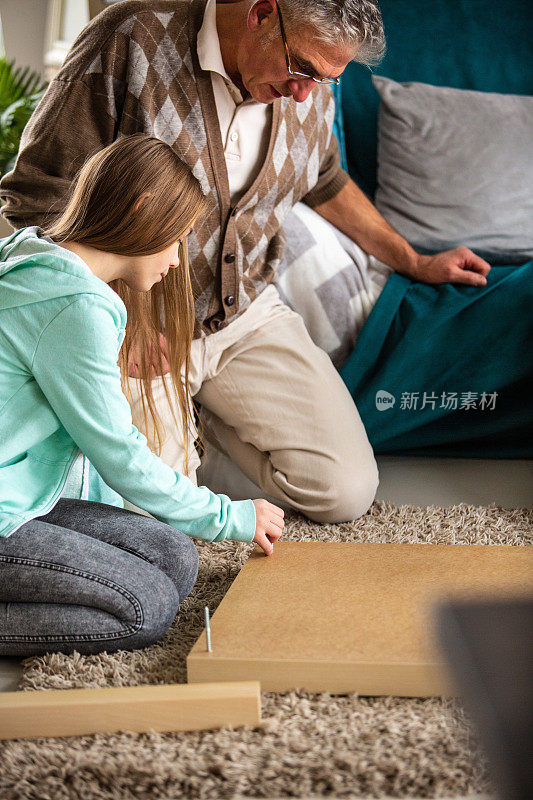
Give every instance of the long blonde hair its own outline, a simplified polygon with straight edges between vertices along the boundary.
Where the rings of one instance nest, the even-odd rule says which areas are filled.
[[[194,329],[194,300],[190,281],[186,233],[208,206],[198,181],[169,145],[153,136],[137,133],[117,140],[91,156],[84,164],[73,181],[67,205],[60,217],[43,231],[58,243],[70,241],[80,242],[106,252],[127,256],[141,256],[159,253],[179,240],[179,264],[147,292],[132,291],[120,278],[108,284],[125,301],[128,317],[125,337],[119,356],[122,388],[128,399],[132,399],[127,378],[130,350],[135,345],[139,355],[140,394],[148,445],[160,456],[165,430],[154,403],[151,385],[151,363],[148,350],[152,350],[161,375],[163,371],[159,334],[164,332],[168,346],[168,359],[171,379],[181,413],[181,423],[176,419],[166,380],[163,384],[174,422],[183,428],[185,452],[185,474],[189,471],[190,432],[196,426],[191,409],[194,405],[189,388],[190,352]],[[155,437],[149,436],[147,409],[151,416]],[[142,195],[146,195],[136,209],[137,202]]]

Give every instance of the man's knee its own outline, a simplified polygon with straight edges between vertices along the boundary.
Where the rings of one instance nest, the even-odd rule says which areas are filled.
[[[364,464],[357,464],[356,468],[338,466],[324,471],[324,489],[307,508],[302,508],[302,512],[310,519],[316,522],[327,523],[338,523],[351,521],[360,517],[367,512],[374,500],[379,483],[379,474],[376,462],[373,455],[365,460]]]

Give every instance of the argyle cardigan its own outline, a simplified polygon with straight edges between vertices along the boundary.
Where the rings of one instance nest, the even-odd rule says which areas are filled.
[[[287,236],[280,226],[293,206],[301,200],[314,208],[337,194],[349,178],[341,167],[337,143],[333,134],[334,100],[330,85],[316,85],[303,103],[284,96],[273,101],[272,124],[266,159],[254,182],[232,208],[227,171],[210,72],[200,69],[196,48],[197,34],[202,24],[206,0],[124,0],[100,13],[78,36],[57,76],[53,79],[24,131],[15,168],[0,182],[0,195],[8,201],[3,214],[13,226],[41,225],[54,219],[64,206],[71,179],[88,156],[118,138],[140,131],[153,134],[170,145],[191,169],[209,200],[208,210],[188,237],[190,270],[195,304],[195,339],[220,329],[244,312],[249,305],[275,277]]]

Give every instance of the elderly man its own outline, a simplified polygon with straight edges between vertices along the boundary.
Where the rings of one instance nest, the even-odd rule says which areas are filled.
[[[464,247],[429,257],[417,254],[386,222],[340,166],[336,140],[332,133],[334,105],[331,87],[351,60],[372,64],[383,54],[384,40],[380,11],[375,0],[239,0],[230,3],[201,0],[126,0],[105,10],[81,33],[26,129],[16,167],[1,183],[0,192],[8,201],[3,214],[16,227],[39,224],[62,207],[71,179],[88,155],[117,138],[139,131],[152,133],[172,145],[197,177],[210,201],[210,211],[189,236],[189,254],[196,312],[196,328],[191,357],[191,393],[201,405],[207,438],[233,460],[267,497],[300,511],[315,521],[336,522],[354,519],[367,511],[375,495],[379,477],[374,456],[353,400],[326,354],[312,343],[300,316],[283,304],[273,283],[284,245],[283,221],[296,202],[303,201],[373,255],[396,270],[421,281],[483,284],[490,266]],[[184,460],[181,433],[169,428],[161,457],[179,471]],[[164,376],[154,376],[153,391],[162,419],[171,419],[163,388]],[[134,362],[130,366],[133,421],[141,428]]]

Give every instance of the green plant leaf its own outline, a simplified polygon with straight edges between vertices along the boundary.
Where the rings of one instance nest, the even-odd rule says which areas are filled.
[[[47,85],[38,73],[32,70],[28,67],[15,67],[13,60],[9,61],[4,57],[0,57],[0,112],[4,111],[6,108],[19,99],[44,91]]]
[[[22,133],[32,114],[46,89],[46,85],[39,76],[32,73],[27,68],[23,70],[13,70],[12,62],[8,62],[4,59],[0,59],[0,177],[13,168],[20,145]],[[10,103],[5,99],[10,98]]]

